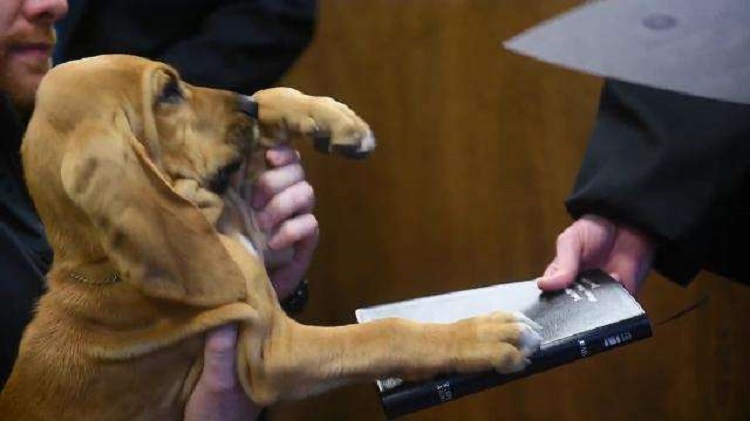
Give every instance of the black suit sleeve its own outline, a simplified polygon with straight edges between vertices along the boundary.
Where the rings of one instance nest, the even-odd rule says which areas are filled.
[[[260,88],[269,86],[288,70],[308,44],[313,34],[316,11],[316,0],[243,0],[227,2],[215,9],[204,21],[199,32],[188,38],[178,41],[155,58],[171,64],[179,70],[185,80],[197,85],[215,87],[250,94]]]
[[[311,40],[314,31],[317,7],[315,0],[109,0],[105,1],[83,0],[71,0],[69,15],[57,25],[59,40],[55,55],[56,63],[102,54],[130,54],[167,62],[178,69],[186,81],[197,85],[226,89],[249,94],[273,84],[289,69]]]
[[[655,268],[672,280],[684,284],[690,281],[702,267],[733,278],[747,276],[747,270],[741,267],[745,246],[740,242],[748,232],[748,205],[747,170],[750,154],[750,107],[698,98],[621,82],[608,81],[605,85],[594,130],[572,194],[566,202],[569,212],[576,218],[588,213],[598,214],[623,224],[639,228],[652,236],[657,243]]]

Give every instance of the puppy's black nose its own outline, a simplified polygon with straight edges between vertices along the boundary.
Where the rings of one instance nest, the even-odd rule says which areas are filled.
[[[250,117],[254,119],[258,119],[258,103],[249,96],[243,95],[237,95],[238,101],[238,106],[239,110],[246,114]]]

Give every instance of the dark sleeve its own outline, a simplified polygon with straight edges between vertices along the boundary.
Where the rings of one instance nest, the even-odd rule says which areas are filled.
[[[93,1],[71,0],[69,12],[65,19],[57,24],[58,42],[54,55],[56,63],[103,54],[130,54],[167,62],[178,69],[186,81],[197,85],[226,89],[249,94],[272,85],[289,69],[313,37],[316,14],[316,0],[119,0]]]
[[[684,284],[690,281],[701,267],[720,272],[737,263],[744,247],[732,250],[732,243],[742,231],[747,232],[747,166],[750,155],[750,107],[698,98],[621,82],[608,81],[603,90],[599,112],[590,142],[573,191],[565,204],[575,219],[587,213],[598,214],[618,222],[641,229],[653,237],[657,244],[655,268],[672,280]]]
[[[19,245],[13,235],[4,223],[0,223],[0,246],[2,250],[0,254],[0,299],[3,303],[0,307],[0,391],[6,382],[15,361],[23,332],[32,318],[33,310],[37,300],[42,294],[44,282],[44,274],[38,270],[31,255],[25,251],[23,245]]]
[[[173,44],[158,57],[151,57],[171,64],[179,70],[185,80],[197,85],[220,88],[250,94],[275,82],[289,69],[308,44],[313,34],[316,11],[316,0],[244,0],[227,2],[213,11],[205,20],[200,31],[194,35]]]

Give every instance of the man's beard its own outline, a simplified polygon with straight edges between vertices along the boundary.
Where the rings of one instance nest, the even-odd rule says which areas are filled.
[[[35,98],[35,94],[39,84],[39,79],[32,79],[31,75],[37,75],[42,76],[50,69],[50,64],[24,64],[27,74],[22,77],[18,77],[17,69],[10,69],[4,66],[0,75],[0,90],[8,96],[18,111],[24,114],[31,112],[33,109]]]
[[[51,68],[51,59],[44,61],[16,61],[9,60],[10,51],[16,45],[32,40],[37,41],[42,40],[53,43],[55,38],[54,32],[50,29],[46,34],[12,34],[0,39],[0,92],[8,96],[18,111],[24,114],[30,113],[33,109],[36,91],[42,78]]]

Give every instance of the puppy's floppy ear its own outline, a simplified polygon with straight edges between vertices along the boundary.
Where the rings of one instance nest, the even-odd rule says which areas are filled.
[[[102,246],[126,281],[132,282],[149,296],[182,302],[193,305],[210,306],[236,301],[245,298],[245,282],[239,269],[223,246],[218,233],[196,206],[175,192],[148,157],[144,147],[129,130],[118,130],[113,127],[94,127],[81,130],[85,135],[69,140],[62,158],[61,175],[64,188],[71,200],[85,212],[99,233]]]

